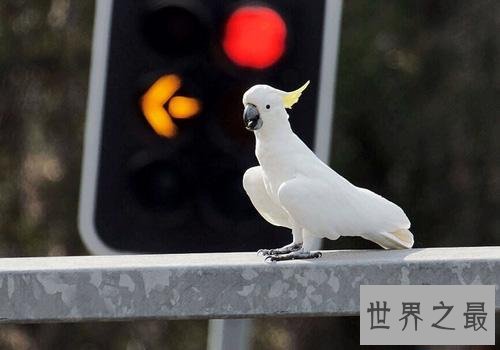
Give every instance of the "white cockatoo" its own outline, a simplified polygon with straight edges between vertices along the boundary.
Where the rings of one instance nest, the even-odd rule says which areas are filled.
[[[379,195],[364,188],[356,187],[320,160],[291,129],[288,115],[285,108],[291,108],[297,101],[309,83],[292,92],[285,92],[266,85],[255,85],[243,94],[244,113],[243,117],[246,128],[254,132],[256,140],[255,154],[260,165],[248,169],[243,176],[243,186],[252,203],[263,218],[273,225],[290,228],[293,236],[293,242],[281,248],[260,250],[270,261],[316,258],[322,255],[318,252],[311,252],[314,238],[326,238],[335,240],[342,236],[359,236],[376,243],[386,249],[398,249],[411,248],[414,242],[413,235],[409,230],[410,221],[400,207]]]

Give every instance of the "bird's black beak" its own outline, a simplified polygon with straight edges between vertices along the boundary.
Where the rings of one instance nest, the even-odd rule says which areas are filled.
[[[254,131],[259,129],[262,127],[263,123],[258,110],[256,106],[251,104],[246,104],[243,115],[243,119],[245,124],[246,129],[250,131]]]

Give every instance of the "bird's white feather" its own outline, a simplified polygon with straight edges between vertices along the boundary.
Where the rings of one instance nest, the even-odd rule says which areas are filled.
[[[261,216],[273,225],[279,226],[290,227],[288,215],[283,209],[282,207],[274,203],[269,196],[265,188],[262,168],[259,165],[248,169],[245,173],[243,179],[243,186],[250,198],[252,203]]]
[[[314,236],[336,239],[340,236],[360,236],[375,242],[386,248],[410,248],[413,244],[413,236],[409,230],[410,222],[401,208],[388,200],[366,189],[356,187],[321,161],[293,132],[288,121],[288,115],[283,106],[274,106],[283,92],[270,87],[261,85],[252,87],[244,96],[243,102],[257,106],[263,120],[262,128],[255,131],[256,141],[256,156],[261,166],[249,169],[244,177],[244,187],[255,207],[266,220],[275,225],[290,227],[299,227]]]

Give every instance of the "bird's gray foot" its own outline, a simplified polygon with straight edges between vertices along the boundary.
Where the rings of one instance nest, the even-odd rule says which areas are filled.
[[[275,262],[276,261],[282,261],[300,259],[309,259],[318,258],[322,256],[322,252],[311,252],[295,251],[297,252],[292,252],[287,254],[279,255],[269,255],[264,259],[267,261]]]
[[[262,249],[258,250],[257,254],[260,255],[266,256],[277,255],[281,255],[290,253],[298,251],[302,248],[302,243],[292,243],[283,247],[274,249]]]

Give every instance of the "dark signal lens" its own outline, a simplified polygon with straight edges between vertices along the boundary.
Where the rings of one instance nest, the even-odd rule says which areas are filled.
[[[276,63],[282,56],[286,47],[287,28],[285,22],[278,12],[268,7],[262,6],[247,6],[241,7],[231,14],[226,23],[222,46],[229,59],[239,66],[256,69],[264,69],[269,67]]]
[[[147,42],[158,52],[172,56],[178,56],[191,55],[202,51],[207,48],[209,39],[209,31],[200,13],[191,8],[183,7],[179,5],[165,5],[165,6],[149,11],[144,20],[144,31]]]
[[[170,162],[166,161],[154,161],[141,166],[133,166],[131,180],[132,188],[135,195],[145,207],[155,209],[174,210],[182,207],[185,197],[182,190],[185,187],[182,178],[176,168]]]

